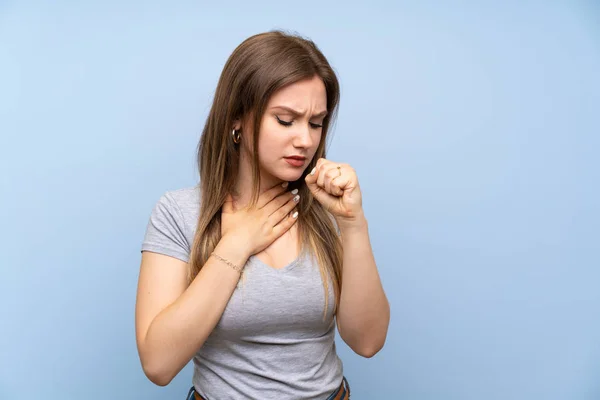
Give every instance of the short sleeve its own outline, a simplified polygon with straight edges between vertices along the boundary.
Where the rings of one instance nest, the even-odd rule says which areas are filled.
[[[171,195],[167,191],[159,200],[154,207],[149,219],[141,249],[141,251],[148,251],[158,253],[177,258],[185,262],[189,262],[190,246],[186,238],[184,218],[181,210]]]

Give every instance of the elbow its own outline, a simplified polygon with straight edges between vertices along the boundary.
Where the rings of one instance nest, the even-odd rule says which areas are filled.
[[[356,352],[355,353],[365,358],[371,358],[375,356],[384,346],[385,340],[381,340],[381,341],[364,345],[355,349],[352,349]]]
[[[382,350],[386,342],[389,325],[390,315],[389,304],[388,302],[387,306],[384,319],[381,326],[370,335],[369,339],[361,341],[360,344],[355,351],[357,354],[365,358],[371,358],[373,357]]]
[[[372,331],[368,333],[362,334],[354,338],[354,340],[347,342],[348,344],[353,343],[350,346],[355,353],[360,356],[366,358],[372,358],[382,350],[385,344],[387,337],[387,323],[386,326],[381,328],[380,330]]]
[[[153,362],[153,363],[146,361],[147,362],[142,361],[142,368],[146,376],[150,381],[156,385],[161,386],[167,386],[173,379],[175,376],[163,367],[161,367],[161,363]]]
[[[347,345],[351,348],[353,352],[362,357],[367,358],[372,358],[383,349],[386,340],[386,336],[384,335],[377,337],[364,337],[360,338],[356,337],[352,338],[344,337],[340,331],[340,335]]]
[[[387,328],[384,332],[378,333],[364,334],[356,333],[351,336],[345,335],[345,333],[339,328],[340,335],[346,344],[358,355],[365,358],[372,358],[384,348],[387,335]]]
[[[156,385],[161,386],[166,386],[172,381],[173,377],[161,371],[153,370],[148,368],[144,368],[144,372],[146,376],[150,381]]]
[[[345,341],[357,355],[366,358],[372,358],[382,350],[386,342],[389,323],[389,315],[384,324],[377,329],[374,329],[368,332],[357,332],[352,336],[348,338],[349,340],[344,339]],[[340,329],[340,335],[342,335],[342,331]]]

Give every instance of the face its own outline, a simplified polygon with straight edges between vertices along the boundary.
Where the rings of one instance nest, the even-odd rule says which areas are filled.
[[[262,118],[258,148],[261,173],[261,178],[268,182],[285,181],[294,181],[300,178],[312,159],[319,145],[322,134],[322,125],[327,112],[327,101],[325,85],[319,77],[315,77],[288,85],[272,95]],[[251,148],[252,144],[250,138],[245,144],[246,149]]]

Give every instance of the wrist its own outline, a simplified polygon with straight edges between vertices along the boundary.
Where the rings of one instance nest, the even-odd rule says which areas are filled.
[[[232,236],[226,235],[221,238],[221,239],[215,248],[215,253],[222,257],[227,259],[241,268],[243,267],[248,259],[251,255],[251,253],[247,248],[246,244]]]
[[[365,229],[368,227],[368,223],[366,217],[361,209],[359,213],[350,217],[335,217],[338,227],[342,233],[351,231],[355,231]]]

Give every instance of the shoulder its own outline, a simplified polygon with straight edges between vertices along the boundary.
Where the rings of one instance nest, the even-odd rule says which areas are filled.
[[[165,191],[156,203],[148,221],[142,249],[169,255],[187,262],[192,243],[199,210],[200,190],[198,186]]]
[[[156,208],[167,210],[179,223],[188,226],[193,226],[199,214],[201,193],[199,184],[198,185],[165,191],[158,201]]]
[[[173,190],[169,190],[164,193],[159,201],[162,201],[174,204],[180,208],[184,208],[190,205],[198,206],[200,199],[200,185],[196,185],[192,186]]]

